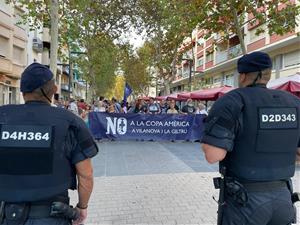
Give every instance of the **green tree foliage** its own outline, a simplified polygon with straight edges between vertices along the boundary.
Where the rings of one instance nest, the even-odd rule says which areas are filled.
[[[101,36],[95,36],[87,41],[87,47],[86,45],[87,54],[83,56],[77,60],[78,66],[84,70],[85,78],[89,83],[94,94],[98,96],[105,95],[114,87],[116,75],[116,71],[118,67],[118,49],[109,37]]]
[[[295,27],[299,21],[296,20],[296,15],[299,15],[300,6],[293,3],[289,0],[275,0],[271,1],[267,0],[245,0],[241,1],[231,0],[219,0],[215,1],[208,1],[204,4],[198,5],[199,12],[197,16],[199,24],[198,23],[199,28],[206,30],[207,37],[214,33],[222,33],[224,40],[228,40],[231,35],[234,34],[238,35],[244,55],[246,52],[246,48],[244,42],[244,36],[243,27],[249,24],[251,25],[260,24],[265,24],[268,29],[269,34],[277,34],[282,35],[289,32],[294,31]],[[264,32],[266,31],[263,29],[257,29],[257,34]],[[248,13],[253,16],[247,18],[245,13]],[[197,4],[199,0],[193,0],[193,4]]]
[[[141,17],[143,20],[145,29],[147,30],[152,48],[154,48],[153,55],[154,63],[158,73],[158,77],[163,79],[166,85],[174,78],[176,64],[178,58],[178,49],[182,44],[185,38],[189,36],[198,23],[199,14],[196,5],[192,4],[189,4],[189,1],[179,0],[141,0],[139,3]],[[203,3],[203,4],[207,1],[198,1],[198,4]]]
[[[108,92],[108,90],[112,88],[115,81],[115,73],[118,68],[118,62],[119,58],[118,49],[115,40],[118,39],[123,32],[129,29],[135,18],[134,7],[135,1],[131,0],[124,1],[120,0],[101,0],[97,1],[91,0],[71,0],[68,8],[68,12],[66,16],[65,30],[68,31],[63,33],[63,40],[67,40],[66,41],[72,50],[77,45],[86,50],[87,56],[82,66],[86,67],[86,77],[91,82],[91,86],[97,95],[103,95]]]
[[[116,65],[117,56],[116,51],[117,47],[113,41],[117,39],[125,31],[129,28],[131,24],[135,21],[136,13],[135,0],[101,0],[97,1],[91,0],[34,0],[30,1],[24,0],[9,0],[9,2],[19,6],[27,8],[26,21],[32,29],[40,28],[44,26],[48,26],[53,19],[51,7],[54,1],[59,4],[59,37],[51,35],[52,43],[59,40],[59,48],[56,45],[56,51],[59,49],[60,53],[68,51],[83,51],[87,53],[87,57],[83,60],[79,60],[79,64],[84,60],[84,67],[88,68],[86,75],[87,79],[91,82],[91,86],[95,93],[105,93],[107,89],[111,88],[114,81],[114,72]],[[57,62],[57,55],[56,59],[51,61]],[[64,56],[66,61],[68,57]]]
[[[124,76],[119,76],[117,75],[115,79],[115,84],[113,88],[105,95],[108,99],[112,99],[114,97],[118,100],[123,100],[124,94],[125,80]]]
[[[120,61],[120,67],[124,74],[126,82],[130,85],[133,90],[134,95],[140,95],[138,94],[148,95],[148,90],[150,82],[151,72],[151,65],[152,55],[151,53],[152,49],[145,45],[137,50],[136,52],[133,52],[130,46],[126,45],[121,48]]]

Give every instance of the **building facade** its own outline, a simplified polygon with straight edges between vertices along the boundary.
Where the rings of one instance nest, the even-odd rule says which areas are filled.
[[[50,61],[50,51],[51,43],[50,30],[46,27],[33,31],[30,30],[28,25],[24,24],[22,20],[22,16],[25,12],[22,8],[15,7],[11,4],[6,4],[5,0],[0,0],[0,105],[11,104],[16,104],[23,103],[23,99],[20,92],[20,78],[22,73],[26,66],[34,62],[38,62],[49,67]],[[73,83],[73,78],[70,78],[68,62],[63,62],[58,58],[57,65],[56,83],[58,87],[58,94],[65,99],[69,99],[71,97],[81,99],[86,97],[86,85],[82,82],[75,79],[75,83]],[[63,54],[68,55],[68,50],[64,48]],[[73,93],[73,89],[77,91]]]
[[[220,34],[216,34],[205,40],[205,31],[199,29],[195,29],[192,34],[192,38],[186,40],[185,46],[191,46],[185,52],[184,56],[192,60],[183,60],[181,64],[177,66],[177,74],[171,86],[171,92],[179,92],[199,89],[204,88],[218,87],[223,85],[227,85],[237,87],[238,84],[237,61],[242,55],[241,45],[239,39],[236,35],[232,35],[227,43],[220,42],[221,38]],[[300,24],[294,31],[281,36],[275,34],[270,35],[265,24],[257,25],[244,25],[243,30],[245,35],[244,39],[247,53],[255,51],[263,51],[267,53],[271,56],[273,62],[272,79],[293,75],[300,71],[300,37],[297,35],[300,31]],[[256,36],[256,31],[262,28],[264,32]],[[192,69],[190,71],[190,65]]]
[[[21,16],[23,12],[22,9],[16,8],[11,7],[5,3],[5,0],[0,0],[0,105],[7,104],[16,104],[20,102],[20,92],[19,88],[20,84],[20,76],[27,64],[27,46],[28,40],[27,29],[25,25],[20,24]]]

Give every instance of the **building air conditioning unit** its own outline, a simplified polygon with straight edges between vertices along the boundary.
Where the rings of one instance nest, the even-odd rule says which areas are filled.
[[[43,51],[43,41],[42,43],[41,39],[37,38],[33,38],[32,43],[33,41],[32,46],[33,50],[39,53],[42,53]]]

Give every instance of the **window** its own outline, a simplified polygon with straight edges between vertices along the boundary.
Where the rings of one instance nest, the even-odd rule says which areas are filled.
[[[207,85],[211,85],[213,82],[213,81],[212,77],[208,77],[210,78],[205,78],[204,82],[206,86]]]
[[[283,67],[283,59],[282,55],[277,55],[279,56],[274,56],[276,57],[272,58],[272,70],[276,70],[278,66],[278,69],[282,69]]]
[[[199,67],[203,65],[203,57],[199,58],[197,60],[197,67]]]
[[[234,78],[233,74],[229,74],[231,75],[225,75],[224,78],[224,85],[233,86],[234,86]]]
[[[188,64],[186,65],[188,66],[184,66],[183,69],[183,77],[188,77],[190,72],[190,68]]]
[[[9,39],[6,38],[2,36],[0,36],[0,58],[1,56],[4,57],[8,57],[9,53]]]
[[[213,52],[208,52],[206,55],[206,63],[212,61],[213,61]]]
[[[0,1],[0,9],[5,12],[8,13],[11,11],[10,6],[9,4],[6,4],[6,1]]]
[[[205,39],[201,38],[197,40],[197,44],[201,46],[203,45],[205,41],[203,40]]]
[[[13,61],[18,64],[22,65],[26,64],[24,62],[24,49],[16,46],[13,46]]]
[[[249,31],[249,40],[250,42],[254,42],[259,40],[263,38],[264,36],[265,38],[265,34],[266,26],[264,23],[263,25],[261,25],[258,27],[254,29]],[[256,35],[256,32],[259,30],[263,30],[263,32],[258,35]]]
[[[182,76],[182,68],[178,68],[177,70],[177,74],[178,76]]]
[[[300,64],[300,51],[298,50],[296,51],[295,51],[288,53],[284,55],[284,67],[289,67],[293,66],[298,65]]]
[[[213,84],[221,83],[221,79],[222,81],[221,76],[216,76],[218,77],[214,77],[213,80]]]
[[[26,25],[24,23],[24,19],[22,18],[22,14],[23,14],[19,9],[15,8],[14,15],[15,13],[14,18],[14,24],[20,28],[25,30],[26,29]]]

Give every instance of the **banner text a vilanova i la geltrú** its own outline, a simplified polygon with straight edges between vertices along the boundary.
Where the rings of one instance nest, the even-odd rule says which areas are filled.
[[[189,115],[167,114],[158,115],[144,114],[112,114],[97,112],[93,112],[89,114],[89,127],[95,139],[133,140],[182,140],[197,141],[202,137],[203,131],[203,123],[204,115]]]

